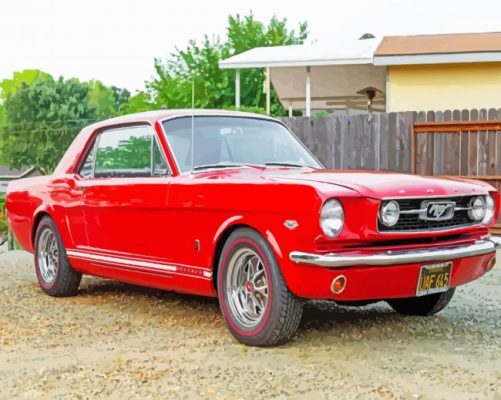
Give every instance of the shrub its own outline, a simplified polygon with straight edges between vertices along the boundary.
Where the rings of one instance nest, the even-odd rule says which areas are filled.
[[[6,218],[5,207],[5,199],[4,197],[0,197],[0,233],[2,234],[7,232],[8,228],[7,217]]]
[[[5,234],[8,230],[8,225],[6,216],[4,213],[0,213],[0,233]]]

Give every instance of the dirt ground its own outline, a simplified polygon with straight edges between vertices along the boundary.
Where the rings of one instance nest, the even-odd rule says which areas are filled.
[[[306,305],[302,326],[295,340],[285,346],[272,349],[248,348],[236,342],[226,329],[215,300],[141,288],[93,278],[84,278],[79,295],[73,298],[55,299],[44,295],[36,284],[31,255],[18,251],[0,255],[0,399],[27,398],[82,399],[86,398],[245,399],[501,399],[501,270],[499,266],[478,281],[458,289],[449,307],[437,316],[425,318],[399,316],[383,303],[361,308],[340,307],[326,302],[311,302]]]

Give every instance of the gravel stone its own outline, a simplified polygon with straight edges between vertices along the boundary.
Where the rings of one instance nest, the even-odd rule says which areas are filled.
[[[396,314],[384,303],[361,307],[341,307],[329,302],[307,302],[299,332],[292,342],[278,348],[266,349],[245,347],[234,340],[225,326],[216,300],[138,287],[84,276],[78,296],[69,298],[52,298],[43,294],[36,282],[32,255],[21,251],[0,254],[0,398],[11,399],[55,398],[60,399],[108,398],[113,399],[360,399],[486,399],[501,400],[501,270],[499,266],[477,281],[459,288],[449,307],[434,317],[406,317]]]

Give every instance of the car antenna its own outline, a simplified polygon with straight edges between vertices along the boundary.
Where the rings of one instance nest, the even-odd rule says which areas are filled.
[[[192,105],[191,126],[191,170],[193,173],[194,167],[194,118],[195,98],[195,77],[193,73],[192,78]]]

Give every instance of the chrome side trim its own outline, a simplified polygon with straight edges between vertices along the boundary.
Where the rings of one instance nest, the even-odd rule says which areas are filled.
[[[71,257],[83,258],[96,261],[100,261],[112,263],[131,265],[133,266],[151,268],[174,272],[178,269],[174,266],[144,261],[135,260],[131,259],[125,259],[109,256],[86,253],[76,251],[68,250],[67,255]]]
[[[493,252],[497,249],[501,248],[501,238],[495,237],[491,237],[484,240],[478,240],[474,243],[468,245],[437,248],[431,248],[377,252],[375,253],[363,255],[346,255],[333,253],[325,254],[308,253],[296,251],[291,252],[289,256],[290,260],[298,264],[313,265],[334,268],[340,268],[356,266],[383,266],[401,264],[407,264],[436,261],[443,261],[486,254]]]
[[[78,251],[70,250],[65,251],[69,257],[89,260],[125,266],[134,267],[147,268],[164,271],[175,274],[199,278],[203,277],[206,278],[212,278],[212,271],[198,267],[180,266],[153,262],[126,258],[122,258]],[[189,273],[193,271],[197,271],[197,273]]]

